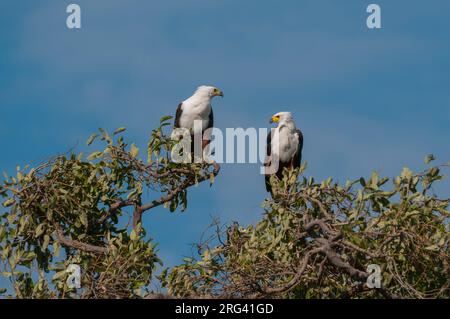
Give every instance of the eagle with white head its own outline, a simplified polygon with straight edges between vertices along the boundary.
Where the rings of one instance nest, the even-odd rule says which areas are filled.
[[[270,123],[278,123],[278,126],[267,135],[266,158],[265,166],[273,169],[275,166],[276,172],[269,171],[269,168],[266,168],[265,181],[266,189],[273,197],[272,185],[271,187],[270,179],[272,175],[276,175],[278,179],[283,179],[283,168],[294,169],[300,167],[303,147],[303,134],[295,125],[292,114],[291,112],[280,112],[272,116]],[[278,165],[274,162],[278,160]]]
[[[212,128],[214,124],[214,118],[211,103],[212,99],[217,96],[223,97],[223,92],[216,87],[203,85],[197,88],[193,95],[179,104],[176,113],[174,125],[175,128],[184,128],[189,130],[191,134],[192,146],[192,153],[194,150],[194,134],[199,133],[194,131],[194,121],[201,121],[201,133],[204,138],[204,132],[208,129]],[[202,150],[209,144],[210,140],[202,138]]]

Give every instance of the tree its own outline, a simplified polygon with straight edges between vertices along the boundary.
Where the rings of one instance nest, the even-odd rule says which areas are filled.
[[[423,172],[415,174],[406,168],[392,180],[392,187],[388,187],[389,178],[380,178],[375,171],[368,180],[363,178],[341,185],[334,183],[331,178],[317,184],[313,178],[297,180],[297,175],[305,170],[305,165],[299,171],[289,172],[277,185],[278,200],[268,200],[264,203],[265,211],[263,219],[255,226],[242,227],[237,223],[228,227],[221,227],[219,222],[214,224],[212,237],[198,245],[199,256],[187,259],[185,263],[165,273],[164,282],[170,294],[180,297],[246,298],[450,298],[449,219],[449,199],[440,199],[433,192],[434,183],[442,179],[439,167],[432,167]],[[374,289],[369,288],[366,281],[373,283],[369,266],[381,269],[380,286]],[[431,155],[426,161],[433,160]]]
[[[433,191],[433,185],[443,178],[441,171],[445,166],[428,168],[422,173],[413,173],[407,168],[395,179],[381,178],[375,173],[367,180],[363,178],[341,186],[330,179],[320,182],[304,177],[305,165],[298,170],[286,173],[282,181],[273,180],[276,199],[264,201],[265,214],[258,224],[245,227],[238,224],[222,225],[215,220],[210,239],[198,244],[198,255],[171,269],[165,269],[158,278],[170,297],[295,298],[344,298],[449,297],[449,199],[440,199]],[[139,150],[134,144],[126,145],[121,135],[125,128],[117,129],[111,137],[104,129],[88,138],[89,145],[99,137],[106,145],[103,150],[93,152],[85,159],[82,154],[56,157],[34,168],[18,169],[16,176],[6,176],[0,187],[5,212],[0,216],[0,264],[2,275],[9,279],[13,290],[0,292],[16,298],[146,298],[155,297],[149,286],[156,266],[160,263],[153,240],[149,240],[141,222],[142,214],[162,205],[173,211],[186,208],[188,187],[207,181],[213,183],[219,167],[206,164],[182,164],[170,162],[169,154],[175,142],[162,133],[170,117],[161,118],[161,126],[153,131],[148,146],[146,162],[139,158]],[[70,274],[66,271],[70,264],[80,265],[82,288],[77,290],[66,283]],[[381,287],[372,289],[366,284],[371,275],[369,265],[379,265],[381,272]],[[147,200],[144,190],[149,190],[152,198]],[[435,159],[429,156],[427,162]]]
[[[122,128],[115,131],[112,137],[104,130],[100,130],[102,141],[107,145],[103,150],[94,152],[84,159],[82,155],[58,156],[35,168],[18,169],[16,177],[5,176],[5,180],[0,186],[0,196],[4,197],[3,206],[8,209],[0,218],[0,240],[2,275],[9,279],[14,290],[12,296],[19,298],[130,298],[143,296],[150,282],[155,265],[161,262],[155,252],[155,245],[152,240],[145,240],[146,233],[141,224],[142,214],[164,204],[172,213],[179,207],[184,210],[187,204],[187,188],[213,178],[219,171],[211,171],[210,166],[205,164],[177,164],[170,161],[169,154],[174,142],[162,133],[171,117],[163,117],[159,128],[153,131],[148,146],[147,163],[138,158],[138,149],[134,144],[128,146],[120,135],[126,129]],[[82,289],[70,288],[66,283],[69,273],[65,270],[72,264],[80,265],[83,270]],[[146,187],[157,197],[144,204],[143,192]],[[99,134],[93,134],[88,141],[89,146]],[[126,217],[131,208],[132,217]]]

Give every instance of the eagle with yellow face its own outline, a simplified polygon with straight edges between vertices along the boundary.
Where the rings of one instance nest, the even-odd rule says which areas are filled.
[[[278,124],[276,128],[271,130],[267,136],[266,157],[265,164],[266,168],[265,180],[266,190],[274,196],[270,179],[273,174],[280,180],[283,178],[283,172],[284,168],[293,169],[300,167],[303,147],[303,134],[296,126],[291,112],[280,112],[274,115],[273,115],[270,122]]]

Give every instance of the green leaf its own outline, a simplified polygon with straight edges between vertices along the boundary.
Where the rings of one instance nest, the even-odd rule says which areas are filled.
[[[47,233],[46,235],[45,233],[44,240],[42,247],[42,251],[45,251],[47,248],[50,242],[50,237]]]
[[[80,216],[80,220],[83,226],[88,227],[88,218],[86,213],[84,211]]]
[[[58,242],[56,240],[53,244],[53,251],[55,256],[58,257],[59,257],[60,251],[60,246]]]
[[[125,131],[126,129],[125,127],[121,127],[117,129],[113,132],[113,135],[116,135],[121,133]]]
[[[371,177],[371,187],[375,189],[378,189],[378,180],[379,178],[377,172],[373,171]]]
[[[132,230],[130,234],[130,239],[133,241],[135,241],[139,238],[135,230]]]
[[[38,225],[35,232],[35,238],[38,238],[39,237],[44,233],[45,229],[45,223],[42,223]]]
[[[430,175],[434,177],[438,175],[440,171],[439,168],[435,167],[433,167],[429,172]]]
[[[137,194],[138,194],[138,189],[134,189],[127,195],[127,199],[131,199],[132,198]]]
[[[175,197],[170,203],[169,207],[169,211],[172,212],[173,212],[177,209],[178,205],[178,197]]]
[[[102,128],[99,128],[100,132],[101,132],[103,137],[102,136],[102,140],[105,140],[109,143],[107,144],[112,144],[113,142],[111,138],[107,132]]]
[[[362,176],[359,181],[360,181],[360,183],[364,188],[366,186],[366,182],[364,178]]]
[[[86,143],[88,146],[92,144],[98,136],[98,135],[99,134],[95,133],[91,135],[88,139]]]
[[[166,122],[167,121],[173,118],[171,117],[173,116],[164,116],[160,119],[160,123]]]
[[[58,280],[65,277],[66,275],[67,277],[67,272],[64,268],[64,270],[57,272],[52,278],[53,281]]]
[[[139,152],[139,148],[133,143],[131,146],[130,153],[133,158],[137,157],[137,156]]]
[[[425,158],[424,162],[426,163],[424,164],[429,164],[430,162],[435,160],[436,159],[434,155],[432,154],[428,154]]]
[[[0,225],[0,243],[3,240],[6,235],[6,227],[2,225]]]
[[[100,158],[103,154],[102,152],[98,151],[92,153],[86,158],[90,161]]]
[[[6,207],[12,206],[15,202],[15,199],[13,198],[11,198],[9,199],[4,202],[3,201],[3,206]]]
[[[402,177],[409,179],[412,177],[413,173],[408,167],[404,167],[402,171],[401,176]]]
[[[8,258],[9,254],[11,251],[11,246],[8,246],[7,244],[7,246],[3,248],[2,254],[2,258],[4,259]]]
[[[431,245],[427,247],[424,249],[431,251],[435,251],[439,250],[439,247],[436,245]]]

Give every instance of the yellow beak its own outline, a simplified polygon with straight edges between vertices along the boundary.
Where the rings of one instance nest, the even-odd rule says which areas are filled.
[[[278,123],[279,121],[279,117],[277,116],[272,116],[270,122],[271,123]]]

